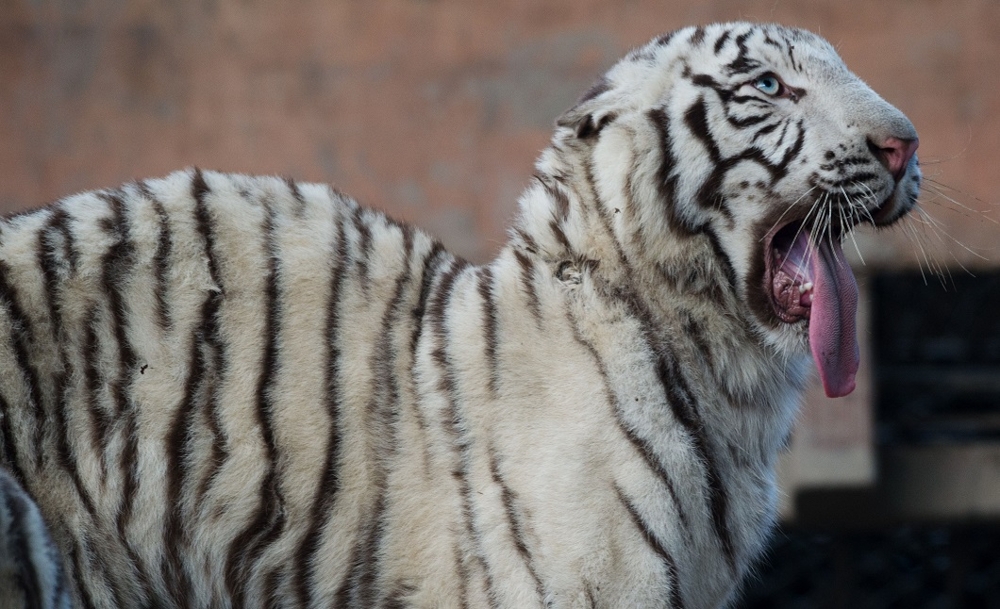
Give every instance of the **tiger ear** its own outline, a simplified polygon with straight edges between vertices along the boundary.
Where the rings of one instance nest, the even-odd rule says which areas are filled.
[[[617,116],[602,97],[612,88],[606,78],[602,78],[585,93],[575,105],[560,116],[556,122],[557,127],[571,128],[578,139],[588,139],[594,137],[609,123]]]
[[[557,121],[557,125],[563,127],[569,127],[573,129],[578,139],[588,139],[595,136],[609,123],[617,116],[612,112],[605,112],[601,114],[593,113],[586,113],[580,116],[572,117],[567,113]]]

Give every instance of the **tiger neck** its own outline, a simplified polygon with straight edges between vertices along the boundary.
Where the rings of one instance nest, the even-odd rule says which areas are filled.
[[[560,281],[567,272],[590,281],[600,290],[633,300],[649,313],[662,341],[688,343],[692,353],[703,356],[712,381],[734,405],[755,407],[787,400],[787,394],[801,392],[807,375],[807,365],[778,352],[762,341],[740,296],[737,276],[720,251],[721,247],[713,233],[679,229],[668,221],[654,227],[644,226],[639,203],[631,200],[607,201],[597,195],[592,174],[584,161],[571,168],[543,156],[540,166],[549,170],[539,172],[521,199],[521,212],[513,229],[511,246],[538,257]]]

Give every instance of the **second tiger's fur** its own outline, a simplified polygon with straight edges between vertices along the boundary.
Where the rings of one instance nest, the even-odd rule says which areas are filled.
[[[551,147],[543,153],[506,246],[491,263],[477,267],[451,255],[429,236],[364,208],[326,186],[194,170],[80,195],[4,221],[0,229],[0,458],[36,501],[60,550],[64,566],[41,570],[17,544],[0,545],[10,560],[68,586],[80,607],[711,607],[728,604],[775,520],[775,458],[789,433],[812,351],[831,396],[853,387],[853,283],[838,243],[856,223],[891,224],[914,205],[919,184],[913,126],[846,69],[829,44],[809,33],[772,26],[730,24],[680,30],[630,54],[560,119]],[[26,497],[4,477],[0,495]],[[21,529],[39,532],[37,548],[49,547],[39,522]]]

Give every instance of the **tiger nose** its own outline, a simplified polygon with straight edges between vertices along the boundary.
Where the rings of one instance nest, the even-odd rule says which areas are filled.
[[[919,145],[919,138],[906,138],[888,137],[884,141],[874,144],[878,156],[897,182],[901,180],[907,168]]]

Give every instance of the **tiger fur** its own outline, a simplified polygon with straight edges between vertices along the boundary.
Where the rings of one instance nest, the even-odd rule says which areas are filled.
[[[3,221],[0,230],[0,452],[5,466],[37,502],[62,556],[62,566],[38,566],[8,542],[0,546],[24,572],[66,573],[76,607],[715,607],[729,605],[776,519],[775,461],[790,431],[812,355],[830,396],[850,393],[858,360],[854,321],[857,291],[839,243],[854,224],[889,225],[915,205],[920,183],[914,127],[849,71],[829,44],[811,33],[779,26],[736,23],[684,29],[656,39],[619,62],[562,118],[524,195],[508,242],[493,262],[478,267],[450,254],[425,234],[363,207],[327,186],[193,170],[74,196]],[[24,497],[4,478],[2,507]],[[37,519],[24,526],[44,549],[45,529]]]

